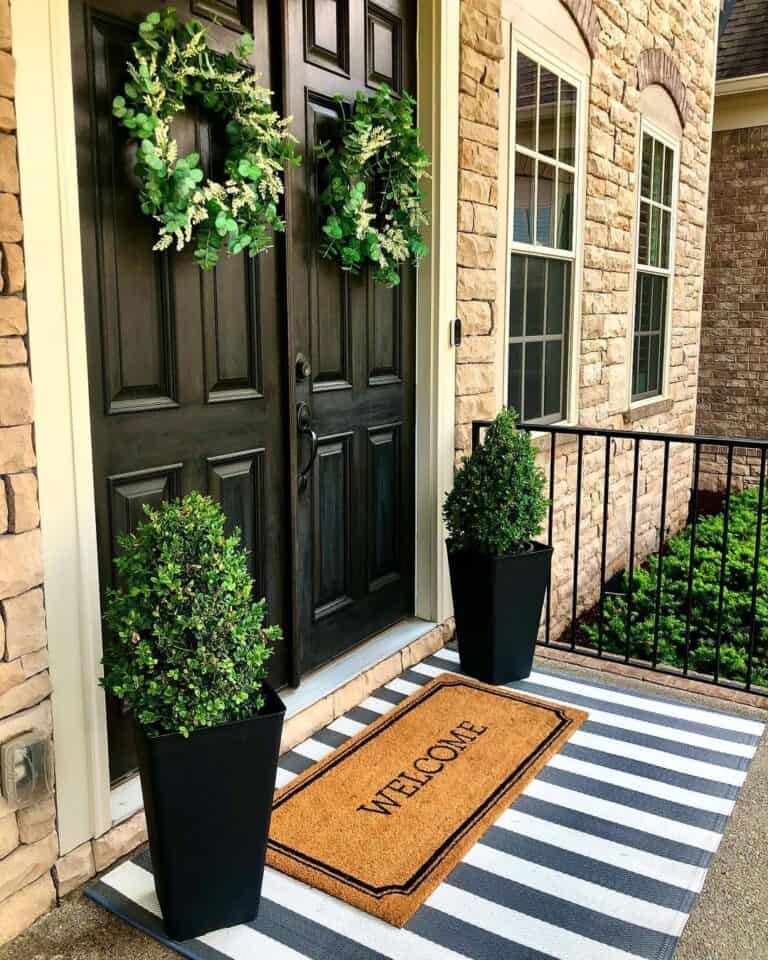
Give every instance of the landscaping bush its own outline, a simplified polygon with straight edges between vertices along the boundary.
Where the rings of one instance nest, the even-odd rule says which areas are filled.
[[[750,640],[750,623],[759,489],[753,488],[731,496],[721,634],[720,676],[740,681],[746,681]],[[714,673],[724,524],[724,513],[698,519],[693,564],[689,666],[691,670],[706,674]],[[663,558],[657,657],[659,662],[681,667],[684,663],[691,539],[691,528],[687,527],[666,543]],[[659,556],[653,555],[634,571],[629,653],[634,659],[653,660],[653,652]],[[763,533],[758,570],[755,642],[752,676],[753,683],[768,685],[768,661],[764,639],[768,618],[768,530],[766,502],[763,511]],[[625,654],[628,575],[625,571],[621,579],[622,596],[606,596],[602,647],[604,651]],[[598,644],[598,621],[581,625],[581,642],[590,647]]]
[[[126,702],[136,720],[151,734],[180,733],[187,737],[192,730],[251,717],[264,705],[262,689],[273,644],[281,635],[278,627],[264,627],[265,601],[254,602],[247,553],[241,544],[239,532],[225,536],[225,517],[217,503],[195,492],[180,500],[164,504],[157,510],[145,508],[146,517],[132,534],[120,537],[121,554],[115,560],[119,588],[108,591],[105,618],[114,635],[105,650],[103,686],[110,694]]]
[[[535,452],[528,432],[516,429],[516,412],[510,408],[501,411],[488,429],[483,443],[476,448],[470,457],[465,457],[456,474],[453,488],[445,498],[444,517],[452,551],[471,551],[500,556],[523,552],[539,533],[549,503],[543,494],[545,478],[535,462]]]

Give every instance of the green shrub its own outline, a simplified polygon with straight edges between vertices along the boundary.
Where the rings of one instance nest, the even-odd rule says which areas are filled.
[[[450,538],[450,548],[454,551],[472,551],[499,556],[522,552],[539,533],[548,505],[543,493],[545,478],[535,462],[535,453],[529,433],[515,428],[516,413],[511,409],[502,409],[488,429],[484,442],[475,449],[470,457],[465,457],[456,474],[452,491],[447,494],[444,506],[444,517]]]
[[[114,635],[105,652],[103,685],[110,694],[125,701],[136,719],[149,734],[180,733],[185,736],[195,729],[247,718],[264,706],[263,683],[273,644],[281,635],[278,627],[264,627],[265,602],[252,600],[247,554],[240,542],[239,531],[228,537],[224,533],[225,518],[218,504],[195,492],[180,500],[164,504],[157,510],[145,508],[146,517],[132,534],[120,537],[121,554],[115,560],[119,588],[108,592],[105,619]]]
[[[750,617],[756,537],[758,487],[731,496],[722,617],[720,676],[741,681],[746,680],[750,639]],[[709,675],[714,672],[724,523],[724,513],[698,518],[692,580],[689,669]],[[658,661],[675,666],[684,666],[691,539],[691,528],[687,527],[667,541],[663,557],[659,624]],[[658,576],[658,555],[653,555],[634,571],[629,656],[645,660],[653,660],[656,591]],[[752,679],[756,684],[768,684],[768,664],[764,637],[768,621],[768,503],[767,496],[763,512],[763,533],[758,570],[755,643]],[[625,654],[628,575],[625,571],[621,579],[622,596],[606,597],[602,646],[605,651]],[[595,647],[598,643],[598,623],[589,623],[581,627],[582,642]]]

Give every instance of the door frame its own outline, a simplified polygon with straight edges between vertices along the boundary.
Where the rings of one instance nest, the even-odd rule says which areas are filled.
[[[35,394],[35,424],[55,745],[56,795],[60,851],[64,854],[113,827],[104,693],[97,684],[102,646],[90,421],[68,3],[57,0],[11,0],[13,51],[16,61],[16,101],[19,161],[23,207],[30,351]],[[433,156],[432,178],[425,190],[433,214],[428,239],[431,253],[420,268],[417,286],[416,351],[416,615],[430,621],[443,621],[452,613],[441,513],[442,493],[451,486],[454,460],[455,354],[450,338],[455,309],[456,271],[460,0],[418,0],[418,119],[425,147]]]

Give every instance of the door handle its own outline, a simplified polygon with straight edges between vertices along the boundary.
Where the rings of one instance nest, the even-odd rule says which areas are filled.
[[[297,425],[299,437],[306,436],[310,438],[310,457],[304,468],[299,471],[298,478],[298,492],[303,493],[307,486],[309,477],[318,453],[319,441],[318,435],[311,425],[311,410],[308,404],[302,400],[297,407]]]

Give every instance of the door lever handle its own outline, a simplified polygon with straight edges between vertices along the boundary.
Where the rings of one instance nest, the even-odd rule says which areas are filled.
[[[306,490],[308,479],[313,467],[318,453],[319,441],[318,435],[311,425],[311,411],[309,405],[303,401],[297,405],[297,425],[299,436],[306,436],[310,438],[310,456],[306,465],[298,473],[298,493],[302,493]]]

